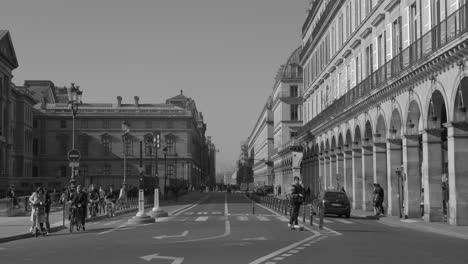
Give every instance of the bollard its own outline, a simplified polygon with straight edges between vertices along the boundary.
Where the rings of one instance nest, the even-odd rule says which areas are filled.
[[[311,203],[310,208],[310,226],[313,226],[313,206]]]
[[[144,209],[145,209],[144,204],[144,190],[142,189],[139,190],[138,201],[138,213],[132,218],[128,220],[128,223],[131,224],[138,224],[149,223],[153,222],[154,224],[154,220],[151,217],[146,215]],[[132,200],[131,199],[130,204],[134,204],[134,200]]]
[[[254,216],[255,212],[255,204],[253,200],[252,201],[252,213]]]
[[[156,188],[154,190],[154,206],[152,209],[150,214],[152,218],[163,217],[167,217],[168,215],[168,213],[162,210],[159,206],[159,190],[160,189]]]
[[[322,206],[320,202],[319,209],[319,229],[322,230],[323,228],[324,212],[323,206]]]
[[[305,223],[305,218],[306,212],[305,214],[306,209],[305,208],[305,204],[303,204],[303,223]]]

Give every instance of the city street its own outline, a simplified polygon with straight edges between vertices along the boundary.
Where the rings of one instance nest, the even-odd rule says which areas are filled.
[[[325,218],[325,226],[329,229],[318,233],[315,225],[312,229],[301,231],[291,231],[287,226],[287,218],[256,204],[254,214],[252,214],[252,202],[242,194],[210,193],[201,200],[181,210],[166,218],[160,218],[157,223],[138,225],[128,225],[127,221],[133,214],[88,224],[85,232],[75,232],[71,234],[66,230],[43,237],[27,239],[0,244],[1,263],[97,263],[146,263],[311,263],[317,261],[331,263],[401,263],[415,262],[434,263],[466,263],[468,259],[465,240],[393,227],[382,224],[375,220],[353,218],[349,219],[329,217]]]

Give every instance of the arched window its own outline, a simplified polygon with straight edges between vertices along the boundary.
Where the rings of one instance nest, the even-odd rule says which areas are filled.
[[[148,156],[152,156],[153,152],[153,135],[149,134],[146,134],[144,138],[145,150],[145,155]]]
[[[88,148],[89,138],[87,134],[81,134],[79,137],[79,150],[81,153],[81,155],[86,156],[88,155]]]
[[[103,146],[105,156],[111,153],[111,136],[109,134],[105,134],[101,136],[101,142]]]

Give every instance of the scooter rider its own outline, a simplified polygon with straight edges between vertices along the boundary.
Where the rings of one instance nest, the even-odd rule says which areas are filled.
[[[72,202],[72,206],[74,205],[76,206],[81,217],[81,221],[83,229],[84,232],[85,228],[85,222],[87,211],[87,204],[88,200],[87,195],[82,189],[82,185],[78,185],[76,191],[77,189],[77,192]]]

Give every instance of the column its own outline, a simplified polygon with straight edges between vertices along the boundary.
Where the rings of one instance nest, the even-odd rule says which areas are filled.
[[[324,178],[324,189],[327,189],[331,184],[329,180],[330,178],[330,157],[327,155],[325,158]]]
[[[326,173],[325,168],[325,159],[323,154],[320,154],[319,157],[319,184],[320,184],[319,188],[320,190],[325,189],[326,183],[326,176],[325,178]]]
[[[320,171],[320,163],[319,156],[318,154],[314,156],[314,185],[315,195],[318,195],[321,189],[320,188],[320,177],[319,179]]]
[[[347,194],[352,194],[353,192],[354,187],[353,182],[353,168],[352,151],[347,151],[343,152],[343,177],[345,180],[345,190]],[[354,200],[352,195],[348,195],[348,197],[350,201],[352,204]]]
[[[373,170],[373,152],[371,146],[362,146],[362,180],[363,184],[362,199],[362,204],[363,210],[369,211],[373,210],[373,192],[374,188],[373,183],[374,183]]]
[[[401,185],[398,180],[399,175],[396,173],[397,169],[401,170],[402,162],[402,139],[389,139],[387,142],[387,149],[386,147],[387,155],[387,165],[388,195],[388,215],[399,216],[400,212],[401,204],[399,206],[400,193],[402,190]]]
[[[404,218],[419,218],[420,214],[420,199],[421,177],[420,165],[419,142],[419,135],[405,135],[402,140],[403,146],[403,168],[404,178],[403,176],[404,186],[403,201],[404,207]]]
[[[468,124],[466,123],[455,123],[447,124],[448,142],[448,170],[449,192],[449,223],[453,225],[468,225],[468,159],[467,161],[468,153]]]
[[[384,202],[385,211],[388,215],[388,191],[387,170],[387,166],[386,147],[386,143],[374,143],[373,150],[373,168],[374,182],[378,183],[384,191],[384,198],[383,202]]]
[[[344,187],[346,191],[346,180],[344,177],[344,154],[343,152],[339,152],[336,156],[336,175],[337,185],[336,183],[337,189],[340,189],[342,187]]]
[[[443,222],[443,205],[442,207],[443,200],[441,184],[441,180],[443,172],[443,168],[442,163],[443,159],[442,154],[442,149],[441,132],[439,128],[438,130],[427,130],[422,132],[423,154],[423,164],[422,169],[424,193],[424,220],[431,222]]]
[[[330,181],[330,186],[332,186],[335,188],[337,188],[337,179],[336,175],[337,171],[337,157],[333,151],[330,154],[330,176],[329,183]]]
[[[352,162],[353,166],[352,171],[352,176],[353,190],[352,195],[353,205],[353,209],[362,209],[362,152],[360,148],[358,149],[353,149],[352,154]]]

